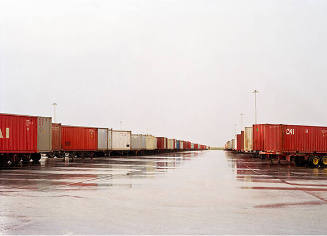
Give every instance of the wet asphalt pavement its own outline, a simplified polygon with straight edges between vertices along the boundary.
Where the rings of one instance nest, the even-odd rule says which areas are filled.
[[[279,165],[242,155],[237,155],[222,151],[202,151],[160,155],[156,156],[106,158],[77,160],[73,162],[52,159],[42,160],[40,165],[33,165],[7,170],[0,170],[0,234],[7,234],[327,234],[327,169],[312,169],[285,164]]]

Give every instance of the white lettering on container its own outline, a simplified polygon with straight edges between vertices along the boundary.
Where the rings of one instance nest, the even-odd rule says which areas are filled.
[[[286,129],[286,134],[289,135],[294,135],[295,133],[295,129]]]
[[[5,130],[6,132],[5,131],[6,136],[5,138],[9,139],[9,128],[5,128],[7,129]],[[0,139],[4,138],[3,135],[3,133],[1,129],[0,130]]]

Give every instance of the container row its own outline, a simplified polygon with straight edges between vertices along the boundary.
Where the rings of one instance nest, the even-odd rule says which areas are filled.
[[[63,125],[58,123],[52,123],[51,117],[45,117],[5,114],[0,114],[0,156],[6,154],[25,155],[34,153],[73,152],[95,152],[118,151],[159,150],[203,150],[208,148],[207,146],[193,143],[186,141],[174,139],[169,139],[165,137],[154,137],[153,135],[141,134],[134,134],[130,131],[116,130],[106,128]]]
[[[245,127],[241,133],[236,135],[235,139],[230,140],[226,142],[225,147],[226,150],[233,150],[242,153],[251,153],[258,156],[284,159],[289,160],[293,159],[297,162],[308,162],[312,165],[316,166],[323,165],[327,165],[327,127],[317,126],[289,125],[279,124],[257,124],[250,127]]]

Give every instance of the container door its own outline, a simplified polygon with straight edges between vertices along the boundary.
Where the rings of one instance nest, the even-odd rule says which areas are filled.
[[[52,127],[52,151],[60,151],[61,149],[61,124],[54,124],[53,122]]]
[[[108,150],[112,150],[112,130],[108,130]]]
[[[107,150],[108,148],[108,129],[102,129],[98,128],[98,150]]]
[[[43,152],[50,152],[52,149],[52,119],[49,117],[38,117],[37,120],[37,125],[38,129],[37,134],[37,147],[38,151]]]

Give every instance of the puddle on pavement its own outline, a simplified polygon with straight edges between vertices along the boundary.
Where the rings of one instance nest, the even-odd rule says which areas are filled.
[[[155,156],[133,157],[132,156],[88,159],[76,159],[72,162],[59,159],[43,159],[39,165],[32,164],[18,168],[0,170],[0,233],[6,234],[213,234],[324,234],[327,229],[323,221],[311,221],[307,219],[325,219],[327,215],[327,169],[310,169],[288,165],[279,165],[245,155],[238,155],[221,151],[205,151],[201,152],[174,153]]]

